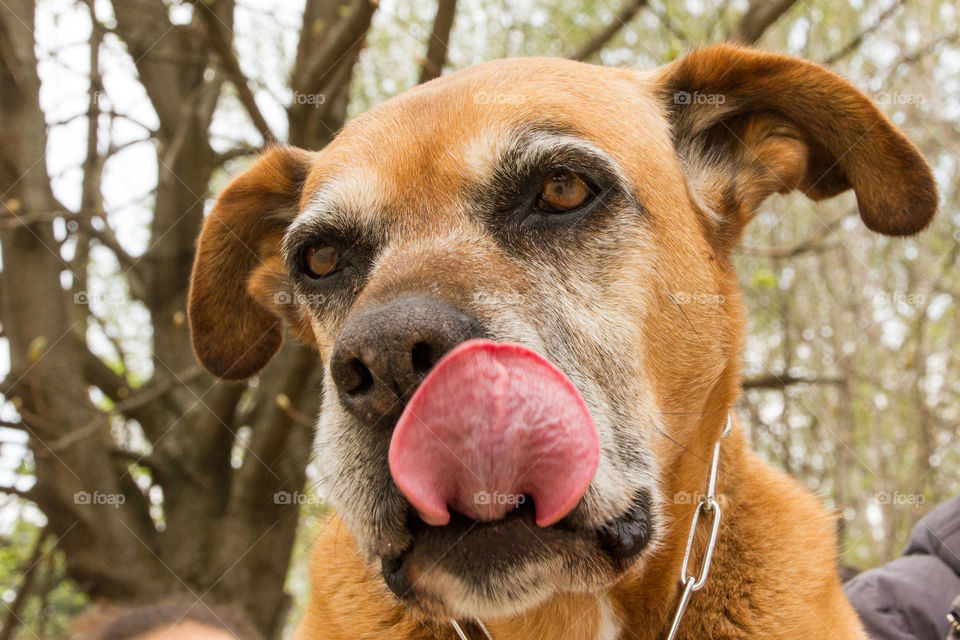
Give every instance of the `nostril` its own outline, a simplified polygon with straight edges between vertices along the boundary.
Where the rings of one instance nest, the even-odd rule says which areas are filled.
[[[413,369],[418,378],[423,379],[435,363],[433,356],[433,351],[431,347],[428,343],[422,341],[415,343],[411,351],[411,359]]]
[[[368,367],[358,358],[352,358],[347,364],[345,371],[346,375],[341,379],[340,384],[341,390],[346,393],[353,395],[362,394],[369,390],[373,385],[373,377]]]
[[[476,320],[440,299],[417,296],[407,296],[357,311],[345,324],[333,346],[329,362],[329,373],[343,407],[362,421],[372,423],[386,416],[397,417],[439,359],[457,345],[469,339],[482,336],[482,332]]]

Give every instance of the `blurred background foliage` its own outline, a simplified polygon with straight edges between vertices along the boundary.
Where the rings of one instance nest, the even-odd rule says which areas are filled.
[[[744,394],[738,410],[761,454],[815,491],[838,513],[841,563],[865,569],[898,555],[914,523],[935,503],[960,491],[957,426],[960,421],[960,220],[957,151],[960,140],[960,5],[955,2],[908,0],[825,0],[753,2],[742,0],[458,0],[443,72],[504,56],[576,56],[607,65],[650,67],[668,62],[695,45],[737,38],[827,64],[872,97],[921,149],[935,170],[941,193],[941,212],[927,231],[916,238],[895,240],[870,234],[859,221],[852,193],[816,205],[800,196],[770,198],[751,225],[737,259],[749,320]],[[59,256],[72,265],[84,251],[83,281],[63,275],[63,292],[91,296],[84,334],[85,346],[125,383],[126,391],[112,393],[96,382],[87,383],[90,403],[103,415],[114,445],[135,455],[122,464],[144,497],[152,528],[163,533],[169,506],[155,469],[141,459],[159,448],[120,403],[138,392],[157,393],[158,312],[133,289],[125,259],[142,257],[152,249],[169,145],[153,97],[139,82],[152,49],[135,49],[109,1],[40,0],[31,10],[49,184],[66,211],[47,221]],[[70,533],[30,491],[38,481],[37,434],[15,391],[5,388],[0,430],[0,639],[60,637],[91,601],[104,596],[67,566],[72,552],[60,542]],[[229,7],[233,51],[266,126],[279,140],[291,139],[298,50],[304,28],[331,37],[323,19],[305,26],[303,1],[239,0]],[[344,116],[348,119],[420,82],[439,4],[433,0],[381,0],[343,75]],[[264,137],[237,86],[220,78],[206,135],[216,156],[201,194],[205,209],[225,182],[248,164]],[[308,465],[294,540],[280,545],[293,555],[285,582],[291,601],[277,605],[284,615],[260,626],[277,635],[297,621],[307,592],[306,551],[324,509],[309,480],[323,472]],[[242,469],[259,428],[257,406],[274,403],[304,430],[316,401],[300,402],[256,380],[235,398],[240,417],[227,444],[231,469]],[[90,105],[99,105],[96,180],[100,224],[112,234],[75,237],[90,166],[86,146]],[[170,25],[202,29],[199,10],[189,2],[129,0],[129,5],[159,5]],[[756,33],[746,19],[765,5],[782,13]],[[10,378],[16,373],[16,347],[0,336]],[[44,354],[57,336],[38,335],[24,350]],[[357,3],[343,3],[324,20],[347,22]],[[91,11],[102,28],[96,38],[99,60],[91,57]],[[8,39],[13,10],[0,6]],[[230,72],[210,65],[203,72],[230,79]],[[324,141],[324,135],[299,135],[299,140]],[[91,86],[90,60],[100,68]],[[110,237],[127,256],[119,259]]]

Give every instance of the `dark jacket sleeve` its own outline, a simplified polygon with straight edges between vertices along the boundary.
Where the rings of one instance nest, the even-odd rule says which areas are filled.
[[[944,640],[950,629],[946,616],[952,601],[960,592],[960,495],[939,505],[917,524],[913,531],[904,556],[890,563],[858,575],[844,586],[847,594],[858,613],[870,637],[874,640]]]

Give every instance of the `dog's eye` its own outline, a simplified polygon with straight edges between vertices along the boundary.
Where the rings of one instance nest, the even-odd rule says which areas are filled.
[[[303,266],[308,276],[317,279],[327,277],[338,271],[341,266],[340,253],[333,247],[316,243],[306,247],[303,256]]]
[[[543,212],[566,212],[577,208],[584,204],[590,197],[591,191],[587,183],[580,175],[568,170],[556,170],[549,173],[545,178],[534,207]]]

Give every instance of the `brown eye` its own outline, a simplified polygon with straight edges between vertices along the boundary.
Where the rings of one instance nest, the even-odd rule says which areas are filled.
[[[304,267],[310,277],[315,278],[322,278],[333,274],[339,269],[340,263],[340,253],[333,247],[315,244],[307,247],[304,256]]]
[[[557,170],[549,173],[544,180],[536,205],[539,210],[549,212],[570,211],[584,204],[590,196],[590,190],[584,179],[576,173],[566,170]]]

